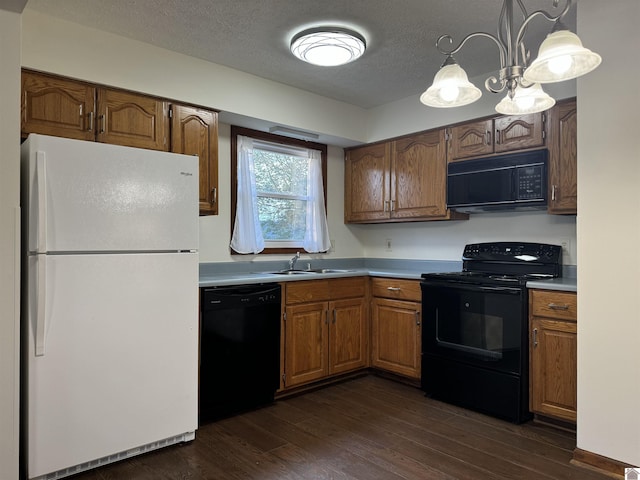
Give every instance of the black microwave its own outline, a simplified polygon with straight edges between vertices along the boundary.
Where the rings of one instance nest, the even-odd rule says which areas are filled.
[[[544,209],[547,205],[547,172],[548,150],[537,150],[477,159],[452,162],[447,165],[447,207],[459,211],[469,213],[475,212],[522,209]]]

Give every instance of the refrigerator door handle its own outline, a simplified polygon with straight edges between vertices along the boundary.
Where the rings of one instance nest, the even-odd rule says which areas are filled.
[[[47,249],[47,210],[46,187],[46,160],[45,152],[41,151],[36,151],[36,171],[38,195],[38,242],[36,248],[36,253],[45,253]]]
[[[47,259],[47,255],[36,255],[37,263],[37,283],[36,287],[37,291],[35,292],[37,300],[36,313],[35,338],[35,356],[44,356],[45,352],[46,313],[46,281]]]

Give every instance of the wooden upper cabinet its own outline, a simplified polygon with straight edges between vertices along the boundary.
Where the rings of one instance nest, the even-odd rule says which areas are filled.
[[[188,106],[172,104],[170,108],[171,115],[171,151],[175,153],[199,155],[199,209],[201,215],[218,215],[218,112]]]
[[[85,83],[32,72],[24,71],[22,75],[21,124],[22,137],[26,137],[29,133],[33,133],[77,139],[93,141],[95,137],[94,129],[96,88]]]
[[[541,147],[545,145],[545,133],[544,126],[547,115],[543,112],[523,115],[497,117],[494,121],[495,132],[494,137],[495,153]]]
[[[397,139],[392,141],[347,150],[345,161],[345,223],[366,223],[465,219],[469,216],[449,211],[446,207],[446,138],[444,129],[438,129]]]
[[[98,114],[96,139],[100,142],[149,149],[169,151],[169,141],[168,103],[156,98],[124,91],[99,88],[97,94]]]
[[[389,218],[390,198],[390,143],[383,143],[352,149],[347,152],[345,162],[345,223],[384,220]]]
[[[577,214],[577,106],[575,98],[558,104],[551,110],[549,130],[549,178],[548,213],[557,214]]]
[[[446,203],[446,150],[445,131],[442,129],[394,141],[392,149],[390,217],[397,218],[433,217],[445,216],[447,212]]]
[[[545,112],[514,116],[502,116],[487,120],[470,122],[452,127],[449,151],[449,161],[453,161],[497,153],[541,147],[545,145],[545,127],[546,113]]]
[[[492,139],[493,133],[493,120],[488,120],[472,122],[452,127],[451,132],[450,150],[449,154],[451,160],[487,155],[493,153],[493,143]]]

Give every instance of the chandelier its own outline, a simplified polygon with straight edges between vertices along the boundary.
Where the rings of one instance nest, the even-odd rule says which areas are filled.
[[[504,0],[498,23],[497,35],[481,32],[475,32],[468,35],[454,48],[449,48],[453,43],[452,37],[446,34],[439,37],[436,42],[436,49],[446,57],[432,84],[419,98],[422,103],[432,107],[445,108],[466,105],[478,100],[483,93],[469,81],[466,73],[453,57],[471,38],[482,37],[491,39],[498,47],[500,59],[499,77],[491,76],[485,82],[485,88],[492,93],[500,93],[506,90],[507,94],[496,106],[496,112],[504,114],[519,114],[543,111],[555,105],[555,100],[543,91],[540,84],[559,82],[575,78],[594,70],[601,62],[601,56],[583,47],[578,36],[567,29],[562,20],[571,8],[573,1],[567,0],[563,10],[556,17],[541,9],[528,15],[522,0]],[[542,17],[555,24],[539,48],[538,57],[529,64],[530,52],[525,46],[524,37],[530,22],[537,17]],[[519,7],[520,27],[514,37],[514,2]],[[559,0],[553,0],[553,7],[558,8]]]

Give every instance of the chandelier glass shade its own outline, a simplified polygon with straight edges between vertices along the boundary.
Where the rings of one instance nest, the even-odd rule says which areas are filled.
[[[497,35],[481,32],[475,32],[468,35],[454,48],[446,48],[454,42],[450,35],[441,35],[436,42],[436,47],[441,54],[446,55],[446,60],[436,74],[433,83],[420,97],[422,103],[431,107],[444,108],[466,105],[480,98],[482,92],[469,81],[466,73],[452,57],[461,50],[468,40],[477,37],[489,38],[498,46],[500,65],[498,76],[491,76],[485,82],[485,88],[492,93],[506,92],[506,97],[496,105],[496,111],[505,114],[516,114],[540,112],[552,107],[556,102],[542,90],[540,83],[552,83],[571,79],[592,71],[601,63],[601,56],[583,47],[579,38],[562,24],[562,20],[572,6],[573,0],[565,0],[565,7],[555,16],[541,9],[528,15],[522,0],[504,0],[498,23]],[[529,65],[530,52],[525,45],[524,38],[530,22],[538,16],[554,23],[554,28],[541,44],[538,57]],[[518,30],[514,24],[514,3],[520,8],[517,16],[522,19]],[[560,0],[553,0],[553,7],[557,8]]]
[[[536,83],[527,88],[517,87],[513,99],[508,94],[496,105],[495,109],[499,113],[507,115],[512,115],[532,113],[543,111],[555,106],[555,100],[544,91],[539,83]]]
[[[291,41],[290,50],[299,59],[312,64],[322,66],[337,66],[351,62],[362,56],[366,48],[365,39],[358,33],[347,29],[336,27],[323,27],[305,30],[295,35]]]
[[[524,79],[529,82],[546,83],[557,82],[572,79],[590,72],[596,68],[601,62],[601,56],[583,47],[581,41],[577,35],[567,30],[560,30],[549,34],[540,46],[538,56],[526,70],[524,74]]]
[[[451,56],[446,60],[450,63],[443,66],[437,73],[434,79],[433,85],[428,88],[422,95],[420,99],[422,103],[436,107],[445,108],[466,105],[474,102],[480,98],[482,94],[480,90],[469,81],[466,73],[455,61]]]

